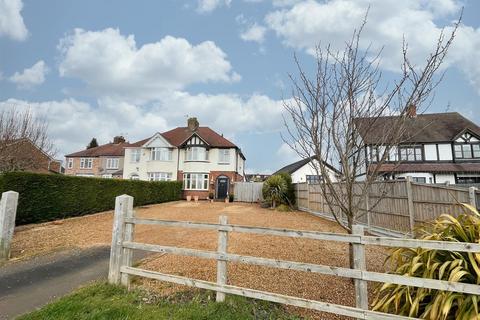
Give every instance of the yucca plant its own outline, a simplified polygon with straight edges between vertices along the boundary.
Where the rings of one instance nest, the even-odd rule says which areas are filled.
[[[263,196],[267,201],[271,201],[272,207],[275,208],[277,203],[279,203],[285,199],[288,189],[287,183],[283,177],[279,175],[273,175],[267,179],[264,183],[262,190]]]
[[[376,289],[376,297],[372,305],[373,310],[426,319],[480,319],[479,310],[480,296],[467,294],[406,286],[386,283]],[[451,252],[442,250],[424,249],[399,248],[393,250],[387,260],[393,273],[402,275],[474,284],[480,284],[480,253]],[[456,218],[450,215],[443,215],[434,221],[418,230],[419,238],[425,240],[431,240],[480,243],[480,213],[470,205],[463,205],[466,210]]]

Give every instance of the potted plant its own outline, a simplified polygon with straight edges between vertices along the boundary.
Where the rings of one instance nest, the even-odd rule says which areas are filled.
[[[234,196],[235,195],[231,194],[229,196],[229,202],[233,202],[234,200]]]
[[[214,199],[214,194],[215,193],[211,192],[209,194],[209,199],[212,204]]]

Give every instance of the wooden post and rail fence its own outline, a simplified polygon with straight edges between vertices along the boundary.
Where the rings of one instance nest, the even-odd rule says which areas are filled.
[[[0,262],[7,261],[10,257],[10,250],[15,226],[15,222],[19,193],[12,191],[8,191],[3,193],[2,192],[0,203]]]
[[[410,239],[364,235],[364,226],[356,225],[353,229],[353,234],[342,234],[312,231],[235,225],[229,224],[226,216],[220,216],[218,224],[198,222],[165,220],[135,217],[133,209],[133,198],[127,195],[123,195],[116,198],[109,272],[109,283],[130,286],[129,276],[137,276],[204,289],[216,291],[218,303],[224,301],[226,294],[236,295],[279,303],[362,319],[413,319],[406,317],[369,310],[367,285],[369,281],[456,292],[476,295],[480,295],[480,285],[375,272],[366,270],[365,246],[370,245],[390,247],[419,248],[463,252],[480,253],[480,244]],[[355,307],[323,302],[235,286],[228,283],[227,263],[241,263],[280,269],[308,272],[353,279],[355,284]],[[307,239],[333,241],[353,244],[354,268],[336,267],[331,266],[233,254],[228,252],[228,239],[231,232]],[[132,266],[132,250],[138,250],[217,260],[217,282],[212,282],[147,270]],[[134,225],[147,225],[213,230],[218,232],[218,244],[217,251],[209,251],[134,242]]]
[[[424,223],[435,219],[444,214],[456,215],[466,211],[461,203],[467,203],[474,207],[480,207],[480,195],[478,189],[474,187],[467,188],[456,185],[442,185],[415,183],[409,177],[405,180],[385,181],[373,183],[369,191],[363,199],[359,199],[359,195],[355,195],[356,199],[360,205],[360,213],[356,223],[365,226],[367,231],[373,234],[400,237],[407,235],[412,236],[416,228]],[[335,220],[324,197],[320,185],[301,183],[296,185],[297,204],[299,209],[331,220]],[[334,207],[337,217],[345,219],[340,211]]]

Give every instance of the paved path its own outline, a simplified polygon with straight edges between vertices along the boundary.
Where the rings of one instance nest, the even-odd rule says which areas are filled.
[[[46,255],[29,260],[11,263],[0,268],[0,320],[13,319],[17,316],[34,310],[48,303],[57,298],[65,295],[82,285],[95,280],[107,279],[110,247],[95,247],[89,249],[81,250],[79,249]],[[143,258],[146,254],[141,253],[135,256],[135,260]]]

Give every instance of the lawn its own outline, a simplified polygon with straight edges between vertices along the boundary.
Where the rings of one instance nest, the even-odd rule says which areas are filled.
[[[129,292],[121,287],[100,283],[80,289],[74,293],[48,305],[39,310],[18,318],[22,320],[74,319],[78,320],[115,319],[143,320],[148,319],[246,319],[254,319],[258,320],[265,319],[298,319],[297,317],[287,314],[281,305],[229,295],[224,303],[215,303],[215,293],[202,291],[189,291],[172,295],[167,298],[158,296],[150,292],[138,289]]]

